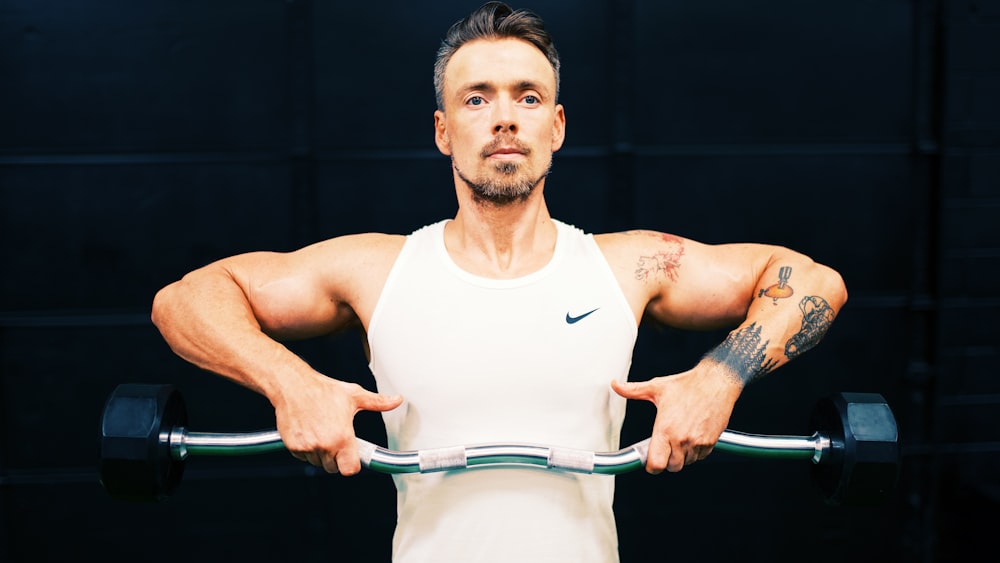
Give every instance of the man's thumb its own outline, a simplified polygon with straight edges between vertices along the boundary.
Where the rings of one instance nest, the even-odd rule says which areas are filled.
[[[652,395],[649,382],[620,382],[614,379],[611,383],[613,390],[621,396],[630,399],[651,400]]]
[[[371,392],[366,390],[356,399],[358,408],[362,410],[377,411],[379,412],[391,410],[399,406],[404,401],[401,395],[387,395]]]

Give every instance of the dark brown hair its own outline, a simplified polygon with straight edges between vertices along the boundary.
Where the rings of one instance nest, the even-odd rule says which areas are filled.
[[[546,57],[554,70],[556,86],[556,99],[558,101],[560,68],[559,55],[549,34],[545,29],[543,20],[531,11],[523,10],[514,11],[503,2],[492,1],[487,3],[450,27],[438,50],[434,70],[434,85],[438,110],[444,110],[443,90],[445,69],[452,56],[463,45],[473,40],[510,38],[521,39],[537,47]]]

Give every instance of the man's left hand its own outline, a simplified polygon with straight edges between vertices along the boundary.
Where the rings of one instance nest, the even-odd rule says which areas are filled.
[[[675,472],[708,456],[728,424],[736,401],[742,390],[742,383],[718,363],[704,361],[693,369],[680,373],[639,382],[611,382],[612,388],[624,398],[651,401],[657,409],[647,457],[646,470],[656,475],[664,470]]]

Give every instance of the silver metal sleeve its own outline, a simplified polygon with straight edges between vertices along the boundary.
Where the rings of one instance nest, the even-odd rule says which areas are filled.
[[[284,449],[284,445],[277,430],[268,430],[244,433],[216,433],[188,432],[181,428],[176,428],[171,432],[170,439],[171,452],[175,459],[183,459],[190,455],[232,456],[257,454],[280,450]]]
[[[828,437],[817,432],[808,437],[802,436],[766,435],[750,434],[736,431],[726,430],[721,435],[715,447],[716,450],[754,457],[789,459],[809,459],[817,464],[830,448],[830,441]]]

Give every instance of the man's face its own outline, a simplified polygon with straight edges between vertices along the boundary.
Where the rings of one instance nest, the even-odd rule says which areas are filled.
[[[436,143],[442,153],[451,156],[456,179],[468,185],[476,195],[494,203],[507,203],[525,198],[548,172],[553,153],[561,147],[564,138],[565,118],[562,106],[555,104],[555,73],[544,54],[530,43],[515,39],[471,41],[454,53],[445,70],[444,89],[444,112],[435,111]]]

